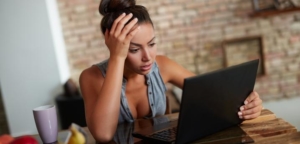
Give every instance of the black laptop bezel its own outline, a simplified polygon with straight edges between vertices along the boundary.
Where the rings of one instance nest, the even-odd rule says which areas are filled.
[[[175,142],[176,144],[183,143],[191,142],[209,135],[227,128],[241,123],[243,120],[239,119],[237,112],[239,111],[239,107],[242,106],[244,101],[251,92],[253,91],[257,74],[257,70],[259,62],[259,58],[251,61],[240,64],[222,69],[196,76],[191,77],[184,80],[184,85],[182,93],[182,97],[179,115],[178,120],[177,133]],[[196,122],[190,122],[193,120],[198,121],[200,124],[201,119],[192,119],[186,116],[185,112],[195,112],[193,111],[187,111],[193,106],[191,103],[187,103],[187,98],[189,102],[192,102],[191,97],[191,90],[195,87],[194,83],[198,83],[202,81],[198,79],[209,77],[209,79],[213,79],[217,81],[217,77],[215,76],[221,75],[225,73],[229,73],[229,75],[234,75],[235,72],[243,71],[239,73],[245,73],[244,76],[235,75],[241,77],[246,81],[244,84],[245,88],[241,88],[242,89],[240,93],[243,93],[234,103],[233,105],[229,105],[230,109],[236,108],[233,115],[232,113],[229,119],[227,124],[225,120],[223,121],[226,123],[222,124],[221,123],[216,127],[214,127],[214,130],[203,135],[198,134],[204,129],[198,128],[195,124],[193,127],[189,125],[189,131],[185,130],[187,125],[193,123],[198,123]],[[215,86],[213,84],[206,87],[210,88]],[[192,134],[195,134],[194,138],[190,138]],[[206,121],[207,125],[211,125],[210,122]],[[209,110],[206,114],[211,115]],[[205,114],[205,109],[201,111]],[[195,101],[196,104],[200,102]],[[242,78],[236,78],[237,80]],[[193,82],[197,80],[199,82]],[[206,99],[204,98],[198,98],[201,99]],[[217,121],[219,119],[216,117]],[[242,85],[238,86],[242,87]],[[218,93],[218,91],[215,92]],[[237,93],[239,92],[234,92]],[[188,114],[191,115],[193,114]]]

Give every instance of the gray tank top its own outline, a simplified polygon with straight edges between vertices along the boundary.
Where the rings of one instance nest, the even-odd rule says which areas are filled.
[[[155,61],[150,71],[147,75],[145,75],[147,86],[148,99],[152,114],[151,117],[155,117],[160,115],[164,115],[166,110],[166,97],[165,93],[166,91],[166,87],[164,83],[160,74],[158,66],[156,62]],[[134,119],[130,111],[125,92],[126,90],[126,84],[127,82],[125,78],[123,78],[122,85],[121,95],[120,104],[120,108],[119,123],[124,122],[132,122],[135,120]],[[102,62],[95,65],[101,70],[103,77],[105,77],[108,64],[108,60],[106,60]]]

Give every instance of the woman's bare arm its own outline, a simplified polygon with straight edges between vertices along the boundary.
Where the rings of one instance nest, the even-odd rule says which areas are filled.
[[[183,87],[184,79],[188,77],[195,76],[195,74],[187,70],[183,67],[165,56],[162,56],[160,55],[156,57],[156,60],[159,66],[160,70],[160,72],[165,83],[167,83],[169,82],[182,89]]]
[[[122,83],[123,72],[124,62],[121,60],[114,60],[110,59],[109,62],[105,79],[101,75],[96,72],[101,73],[98,68],[94,66],[82,72],[80,79],[80,85],[82,93],[84,99],[86,119],[87,125],[93,136],[100,142],[106,142],[111,140],[115,132],[118,122],[119,113],[120,109],[120,98]]]
[[[87,125],[94,138],[99,142],[109,142],[113,137],[117,127],[120,108],[120,99],[122,84],[124,66],[125,60],[127,56],[128,51],[130,42],[132,38],[138,30],[139,27],[134,27],[137,22],[137,19],[134,19],[125,25],[132,17],[132,13],[127,15],[123,14],[114,21],[114,22],[110,31],[106,30],[105,35],[105,42],[110,52],[110,57],[108,62],[108,66],[106,72],[106,76],[104,79],[99,70],[97,70],[95,66],[83,71],[80,77],[80,85],[85,104],[86,118]]]

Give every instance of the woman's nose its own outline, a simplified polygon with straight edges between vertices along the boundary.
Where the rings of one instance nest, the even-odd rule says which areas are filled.
[[[150,61],[151,59],[150,52],[148,50],[144,50],[142,58],[142,61]]]

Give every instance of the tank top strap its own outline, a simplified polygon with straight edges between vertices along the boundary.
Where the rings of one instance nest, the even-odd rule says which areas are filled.
[[[109,63],[108,59],[106,60],[105,60],[97,64],[93,64],[99,68],[104,78],[105,77],[106,77],[107,68],[108,66],[108,61]],[[126,83],[126,79],[124,78],[123,77],[122,83],[125,84]]]
[[[97,66],[100,70],[104,78],[105,76],[106,78],[106,73],[108,65],[108,60],[109,59],[105,60],[97,64],[94,65]]]

